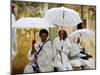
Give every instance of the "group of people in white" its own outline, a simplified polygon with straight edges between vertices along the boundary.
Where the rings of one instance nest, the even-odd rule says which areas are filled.
[[[74,40],[70,40],[70,38],[68,38],[67,32],[63,29],[59,30],[58,34],[58,38],[57,36],[53,41],[53,45],[51,42],[48,36],[49,34],[47,30],[46,29],[42,29],[41,31],[40,29],[39,35],[41,40],[39,41],[37,41],[33,40],[32,43],[32,49],[31,47],[28,54],[28,58],[30,62],[28,65],[27,64],[24,70],[24,73],[29,73],[48,72],[61,71],[76,70],[82,70],[95,69],[94,61],[93,60],[92,55],[88,54],[85,49],[85,47],[81,46],[80,41],[80,37],[76,37]]]
[[[61,71],[76,70],[80,70],[95,69],[95,66],[94,61],[92,57],[92,55],[88,54],[85,49],[85,47],[83,47],[80,43],[81,40],[80,37],[77,37],[72,40],[71,40],[67,34],[67,32],[63,29],[59,30],[58,34],[58,38],[57,36],[53,41],[53,45],[51,42],[48,38],[49,38],[48,36],[49,34],[47,30],[46,29],[42,29],[41,31],[40,29],[39,35],[41,39],[42,40],[38,41],[33,40],[32,43],[32,48],[30,48],[28,55],[28,59],[30,62],[29,64],[25,66],[24,73],[30,73],[47,72]],[[17,44],[16,43],[12,44],[14,45],[16,45],[12,47],[12,55],[13,59],[12,57],[13,60],[16,54],[15,50],[16,50],[15,48]],[[12,31],[13,39],[12,39],[14,42],[16,42],[16,34],[13,32],[16,32],[16,29],[13,28]],[[12,13],[12,18],[14,18],[14,20],[12,19],[13,20],[12,23],[12,25],[14,21],[15,23],[15,18],[13,14]]]
[[[81,40],[80,37],[77,37],[72,40],[71,40],[67,34],[67,32],[63,29],[59,30],[58,33],[58,37],[56,37],[53,41],[53,45],[48,37],[49,33],[46,29],[42,29],[41,31],[40,29],[39,36],[41,40],[37,41],[33,40],[32,43],[32,49],[31,47],[28,53],[28,60],[31,62],[27,65],[26,66],[24,70],[24,73],[30,73],[47,72],[61,71],[76,70],[82,70],[95,69],[95,65],[93,60],[92,55],[88,54],[86,51],[85,47],[83,47],[80,43]],[[15,18],[13,14],[12,15],[12,26],[15,22]],[[14,34],[16,33],[13,33],[12,32],[13,38],[12,36],[14,43],[15,42],[17,41],[14,41],[16,39],[16,35],[13,35]],[[16,46],[12,47],[12,56],[15,55],[14,48]],[[15,32],[16,29],[13,28],[12,31]]]

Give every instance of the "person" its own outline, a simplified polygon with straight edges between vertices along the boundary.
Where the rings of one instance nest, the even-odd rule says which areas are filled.
[[[12,51],[11,49],[12,53],[12,61],[14,59],[18,52],[17,50],[18,50],[17,40],[16,37],[16,28],[14,26],[15,21],[16,23],[16,18],[14,14],[15,10],[14,12],[15,7],[13,3],[12,5],[12,23],[11,21],[12,27],[11,35],[12,39],[12,49],[11,47]]]
[[[15,22],[16,22],[16,18],[14,14],[15,14],[15,9],[14,11],[15,7],[13,3],[12,6],[12,28]]]
[[[54,63],[56,70],[57,71],[61,71],[72,70],[72,67],[69,61],[69,60],[68,56],[71,48],[71,45],[69,39],[67,38],[67,34],[65,30],[61,29],[58,33],[59,37],[56,37],[53,42],[53,47],[55,52],[54,56],[55,54],[54,59]]]
[[[72,52],[71,50],[70,55],[72,59],[73,60],[77,59],[80,60],[81,64],[81,66],[77,66],[82,68],[80,69],[86,69],[84,70],[89,69],[94,69],[94,62],[92,56],[93,55],[88,54],[86,51],[85,47],[83,47],[80,43],[80,37],[77,37],[73,40],[72,45]],[[76,63],[76,65],[77,65],[77,64]],[[72,66],[73,66],[73,65],[72,64]]]
[[[76,37],[72,40],[74,41],[71,40],[72,50],[71,48],[70,54],[71,58],[75,59],[76,58],[80,57],[84,57],[85,55],[81,53],[82,49],[82,47],[80,43],[80,38]]]
[[[29,51],[28,56],[29,61],[31,61],[33,69],[34,70],[39,70],[37,71],[33,71],[36,72],[50,72],[54,70],[54,68],[52,64],[53,62],[53,56],[52,58],[53,48],[51,42],[48,38],[48,31],[46,29],[42,29],[41,31],[40,29],[39,35],[41,40],[39,41],[35,41],[37,42],[33,41],[32,43],[32,47]]]

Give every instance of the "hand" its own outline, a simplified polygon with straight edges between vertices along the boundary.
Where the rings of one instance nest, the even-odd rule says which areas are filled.
[[[31,54],[35,53],[36,51],[35,47],[32,46]]]
[[[36,51],[34,44],[37,42],[34,40],[32,42],[32,49],[31,54],[35,53]]]
[[[36,42],[36,40],[33,40],[32,43],[33,46]]]
[[[91,58],[94,57],[90,54],[86,55],[89,57],[87,58]]]
[[[86,50],[85,47],[82,47],[82,50],[85,51]]]

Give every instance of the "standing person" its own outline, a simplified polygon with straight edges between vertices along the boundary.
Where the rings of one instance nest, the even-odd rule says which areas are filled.
[[[55,51],[54,62],[54,64],[57,69],[57,71],[63,71],[68,70],[72,70],[72,67],[69,61],[69,60],[68,56],[71,48],[71,45],[69,39],[67,38],[67,34],[65,30],[64,31],[63,29],[58,32],[59,37],[56,37],[54,40],[53,46]]]
[[[53,56],[52,58],[53,48],[51,42],[48,38],[48,31],[44,29],[42,29],[41,31],[40,29],[39,35],[41,40],[36,42],[35,44],[34,40],[32,44],[33,44],[33,45],[28,54],[28,58],[30,62],[31,60],[33,69],[34,70],[38,69],[37,73],[38,72],[50,72],[54,70],[54,68],[52,64],[53,62]],[[36,65],[36,69],[35,67]]]
[[[71,55],[72,59],[76,59],[80,61],[81,63],[82,70],[83,69],[94,69],[94,62],[92,58],[92,55],[88,54],[85,49],[85,47],[83,47],[80,43],[80,38],[78,37],[79,38],[75,38],[72,43],[72,51],[70,53],[70,57]],[[77,65],[79,64],[75,64]],[[78,66],[76,66],[76,67],[77,67]]]
[[[12,6],[12,19],[11,17],[12,21],[11,22],[12,26],[11,24],[12,28],[11,32],[12,42],[12,51],[11,49],[12,53],[12,61],[14,59],[17,53],[18,45],[17,45],[16,32],[16,28],[14,26],[15,21],[16,23],[16,19],[14,14],[15,10],[14,12],[15,7],[13,3]]]

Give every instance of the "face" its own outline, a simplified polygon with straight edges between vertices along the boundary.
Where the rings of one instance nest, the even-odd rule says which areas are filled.
[[[42,33],[40,36],[42,42],[45,42],[48,36],[46,33]]]
[[[63,38],[64,36],[64,34],[63,29],[60,33],[60,37]]]
[[[12,13],[16,12],[15,11],[15,7],[16,6],[12,5]]]

